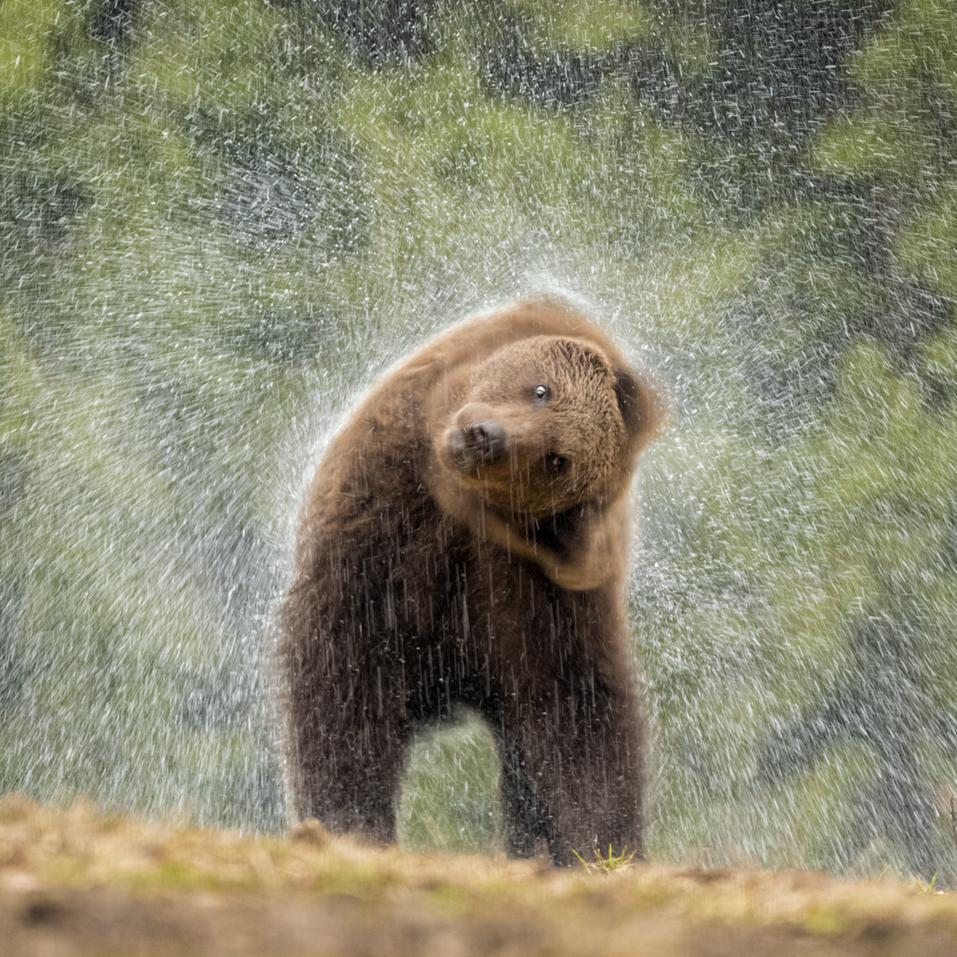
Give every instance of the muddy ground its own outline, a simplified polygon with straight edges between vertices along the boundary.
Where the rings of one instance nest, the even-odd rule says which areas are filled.
[[[0,802],[0,954],[44,957],[224,955],[378,955],[418,957],[473,955],[599,955],[779,957],[786,955],[957,955],[957,895],[889,881],[850,884],[812,873],[687,869],[635,863],[607,872],[597,868],[555,872],[543,864],[372,849],[332,838],[316,826],[303,826],[287,839],[245,837],[236,833],[152,823],[78,807],[63,812],[11,796]]]

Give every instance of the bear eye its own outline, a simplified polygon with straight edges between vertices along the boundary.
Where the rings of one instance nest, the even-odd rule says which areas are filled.
[[[533,392],[535,398],[540,401],[547,399],[550,394],[550,390],[548,386],[544,384],[540,384],[534,387]]]
[[[562,455],[555,453],[550,453],[545,456],[544,462],[546,471],[553,476],[561,475],[567,468],[569,463],[569,459]]]

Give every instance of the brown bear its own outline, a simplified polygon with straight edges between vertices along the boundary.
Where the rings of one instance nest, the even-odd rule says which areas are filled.
[[[513,854],[530,855],[543,839],[556,864],[612,849],[642,852],[642,733],[625,611],[630,482],[638,453],[658,428],[656,395],[603,333],[581,313],[552,299],[528,300],[454,326],[402,361],[374,386],[329,446],[307,493],[297,544],[294,581],[283,602],[280,658],[286,683],[287,772],[294,814],[382,841],[394,839],[394,808],[405,749],[414,730],[464,704],[485,716],[500,749],[507,848]]]

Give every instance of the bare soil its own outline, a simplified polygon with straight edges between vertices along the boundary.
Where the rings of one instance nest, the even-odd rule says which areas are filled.
[[[807,872],[690,869],[633,863],[610,872],[583,868],[558,872],[542,864],[477,857],[413,854],[394,849],[367,848],[329,835],[316,825],[304,825],[282,840],[142,821],[80,806],[63,812],[11,796],[0,802],[0,954],[44,957],[226,955],[309,955],[420,957],[601,955],[779,957],[783,955],[921,955],[957,955],[957,896],[890,881],[850,883]]]

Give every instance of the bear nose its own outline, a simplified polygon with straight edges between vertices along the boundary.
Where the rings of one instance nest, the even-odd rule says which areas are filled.
[[[463,452],[476,464],[491,464],[499,460],[504,455],[506,447],[506,434],[504,428],[495,421],[482,421],[462,428]]]

